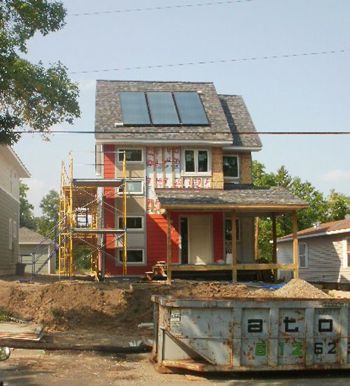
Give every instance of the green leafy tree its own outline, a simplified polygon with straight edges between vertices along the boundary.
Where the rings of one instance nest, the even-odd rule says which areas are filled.
[[[57,227],[58,223],[59,211],[59,194],[54,190],[50,190],[49,193],[44,196],[40,203],[40,207],[42,210],[42,215],[37,221],[37,231],[41,234],[45,236],[55,240],[57,239],[58,231]]]
[[[63,27],[66,12],[61,2],[44,0],[1,0],[0,5],[0,103],[1,107],[0,116],[0,143],[11,144],[19,140],[20,135],[16,130],[25,126],[40,132],[47,133],[52,125],[64,122],[72,123],[73,119],[80,116],[78,101],[78,86],[69,80],[66,67],[59,62],[45,68],[41,62],[34,64],[23,58],[19,55],[27,53],[27,41],[38,32],[44,36]]]
[[[329,219],[334,220],[340,220],[345,218],[345,216],[350,214],[350,197],[347,196],[343,194],[335,192],[335,191],[336,190],[332,189],[327,199],[328,203],[328,215]]]
[[[22,183],[20,183],[20,188],[19,186],[20,194],[20,226],[35,230],[36,226],[36,222],[33,213],[34,206],[30,203],[29,202],[27,198],[27,193],[29,189],[29,188],[26,184]]]

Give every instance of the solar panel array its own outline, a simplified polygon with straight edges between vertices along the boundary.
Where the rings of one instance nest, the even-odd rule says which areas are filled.
[[[124,125],[209,125],[208,120],[199,95],[195,92],[119,92],[123,120]]]

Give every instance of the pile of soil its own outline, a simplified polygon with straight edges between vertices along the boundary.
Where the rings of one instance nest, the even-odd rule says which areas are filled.
[[[101,283],[81,281],[61,281],[53,283],[23,283],[7,281],[0,281],[0,309],[17,318],[42,324],[50,331],[64,331],[78,329],[83,329],[111,331],[122,334],[126,332],[136,331],[139,323],[153,321],[153,308],[150,296],[154,294],[183,298],[270,298],[278,297],[293,298],[329,298],[328,295],[301,279],[294,279],[281,289],[274,291],[254,287],[242,284],[234,284],[226,282],[201,282],[177,280],[170,286],[163,283],[146,283],[124,284],[112,282],[106,283]]]
[[[274,292],[275,297],[288,298],[323,299],[328,298],[332,298],[321,290],[312,285],[304,280],[300,279],[291,279],[286,285]]]

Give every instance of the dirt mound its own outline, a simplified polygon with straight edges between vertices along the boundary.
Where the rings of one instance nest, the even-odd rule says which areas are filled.
[[[274,292],[274,297],[291,298],[297,298],[316,299],[320,299],[331,298],[326,293],[312,285],[304,280],[300,279],[293,279],[286,284],[286,285]]]
[[[53,283],[23,283],[4,281],[0,281],[0,309],[20,319],[29,320],[43,324],[49,331],[65,331],[79,329],[89,329],[93,331],[109,331],[118,334],[130,333],[137,331],[137,325],[142,322],[151,322],[153,318],[153,309],[151,298],[152,294],[169,295],[180,298],[270,298],[274,297],[297,298],[330,298],[324,293],[301,279],[294,279],[282,288],[276,291],[258,288],[243,284],[234,284],[226,282],[201,282],[176,280],[171,287],[163,283],[136,283],[131,285],[111,282],[107,283],[101,283],[78,281],[61,281]]]

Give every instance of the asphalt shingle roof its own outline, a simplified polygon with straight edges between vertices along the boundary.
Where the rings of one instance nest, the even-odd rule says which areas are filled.
[[[302,230],[297,233],[298,236],[313,237],[313,236],[324,235],[334,232],[350,232],[350,219],[348,218],[342,220],[324,223],[318,224],[312,227]],[[278,241],[286,241],[291,239],[292,235],[291,234],[285,236],[278,239]]]
[[[282,209],[301,207],[308,207],[307,203],[291,194],[289,191],[281,187],[275,187],[268,189],[251,189],[213,190],[163,189],[155,189],[162,208],[169,208],[179,206],[184,208],[194,206],[219,206],[230,207],[251,206],[251,208],[266,207],[272,206]]]
[[[252,132],[256,132],[256,129],[247,108],[242,96],[236,95],[219,95],[220,100],[230,128],[233,135],[233,145],[238,146],[256,148],[262,147],[262,144],[258,135],[259,134],[251,134]],[[250,133],[245,135],[244,133]]]
[[[243,100],[241,96],[218,95],[212,82],[166,82],[98,80],[96,88],[96,103],[95,136],[97,140],[116,140],[120,142],[153,140],[166,142],[177,141],[192,141],[200,143],[211,143],[221,145],[232,145],[246,147],[261,147],[261,143],[257,135],[250,135],[240,136],[240,131],[256,131]],[[185,126],[181,125],[171,126],[122,126],[122,114],[118,92],[135,91],[141,92],[162,91],[174,92],[179,91],[187,91],[198,92],[201,99],[209,121],[209,125],[197,126]]]
[[[51,244],[54,242],[53,241],[46,238],[42,235],[36,232],[25,227],[21,227],[19,230],[19,243],[22,244],[31,243],[31,244],[35,243],[40,244],[40,243],[45,244]]]

